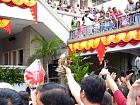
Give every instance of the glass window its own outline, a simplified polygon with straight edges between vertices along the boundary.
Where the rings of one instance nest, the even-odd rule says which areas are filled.
[[[18,65],[23,65],[23,50],[18,50]]]

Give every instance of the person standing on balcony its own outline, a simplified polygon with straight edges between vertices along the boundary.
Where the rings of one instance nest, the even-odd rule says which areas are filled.
[[[79,22],[81,21],[77,21],[77,27],[78,31],[77,34],[78,38],[82,38],[83,36],[82,31],[83,33],[83,25]]]
[[[113,16],[113,11],[111,7],[109,5],[107,12],[108,14],[109,12],[110,16]]]
[[[88,35],[90,35],[94,34],[94,32],[96,29],[96,25],[97,17],[95,13],[94,15],[91,7],[89,11],[89,8],[86,12],[85,10],[86,14],[83,16],[82,21],[86,22],[83,24],[88,27],[87,28],[88,32],[87,31]]]
[[[80,5],[78,3],[76,6],[76,14],[80,15]]]
[[[98,17],[98,21],[100,25],[100,32],[103,32],[105,29],[105,16],[104,11],[100,11],[100,16]]]
[[[68,12],[68,8],[67,10],[68,5],[68,1],[66,0],[65,0],[62,5],[62,9],[67,12]]]
[[[135,10],[135,5],[133,1],[132,0],[128,0],[129,5],[128,3],[125,10],[125,13],[130,13]]]
[[[71,11],[69,12],[73,13],[76,13],[76,4],[72,4]]]
[[[82,21],[86,22],[83,24],[87,26],[92,25],[93,17],[92,13],[90,13],[89,9],[85,11],[85,15],[83,16]]]
[[[135,5],[133,1],[132,0],[128,0],[129,4],[128,3],[125,10],[125,14],[126,13],[128,17],[128,21],[130,25],[133,25],[134,23],[134,15],[129,13],[133,13],[131,12],[135,11]]]
[[[140,24],[140,0],[136,2],[136,6],[135,10],[137,11],[135,17],[135,22],[136,24]]]
[[[115,7],[113,7],[112,10],[113,10],[113,14],[115,26],[115,28],[119,28],[121,23],[121,15],[123,15],[123,14],[120,10]]]
[[[106,31],[107,31],[111,30],[113,25],[112,20],[112,19],[109,12],[107,12],[105,16],[106,16],[105,19],[105,27]]]
[[[75,17],[72,19],[71,26],[73,31],[77,30],[77,17]]]
[[[74,35],[75,38],[75,34],[77,38],[77,17],[74,17],[71,22],[71,29],[72,35]]]

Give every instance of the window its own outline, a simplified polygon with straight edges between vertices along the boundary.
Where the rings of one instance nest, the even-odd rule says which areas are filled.
[[[6,65],[23,65],[23,49],[17,49],[19,50],[10,51],[3,53],[3,64]]]
[[[4,53],[4,65],[8,65],[8,53]]]
[[[16,53],[16,51],[13,51],[13,65],[16,65],[17,58]]]
[[[23,50],[18,50],[18,65],[23,65]]]
[[[9,61],[8,59],[9,63],[7,64],[11,65],[11,52],[9,52],[9,56],[8,54],[9,58]]]

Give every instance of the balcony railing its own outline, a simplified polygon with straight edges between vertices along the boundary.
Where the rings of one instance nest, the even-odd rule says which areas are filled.
[[[80,27],[82,28],[72,31],[71,31],[69,40],[73,40],[83,38],[92,36],[96,36],[100,34],[102,34],[106,32],[109,32],[122,29],[123,28],[128,26],[139,25],[140,23],[140,11],[135,11],[131,13],[129,13],[129,14],[118,17],[116,22],[112,22],[112,20],[106,20],[97,24],[92,25],[88,26]]]

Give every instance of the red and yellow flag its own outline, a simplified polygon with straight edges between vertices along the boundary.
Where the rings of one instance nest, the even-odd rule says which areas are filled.
[[[11,35],[12,31],[11,30],[11,20],[9,19],[0,18],[0,29],[3,29]]]

